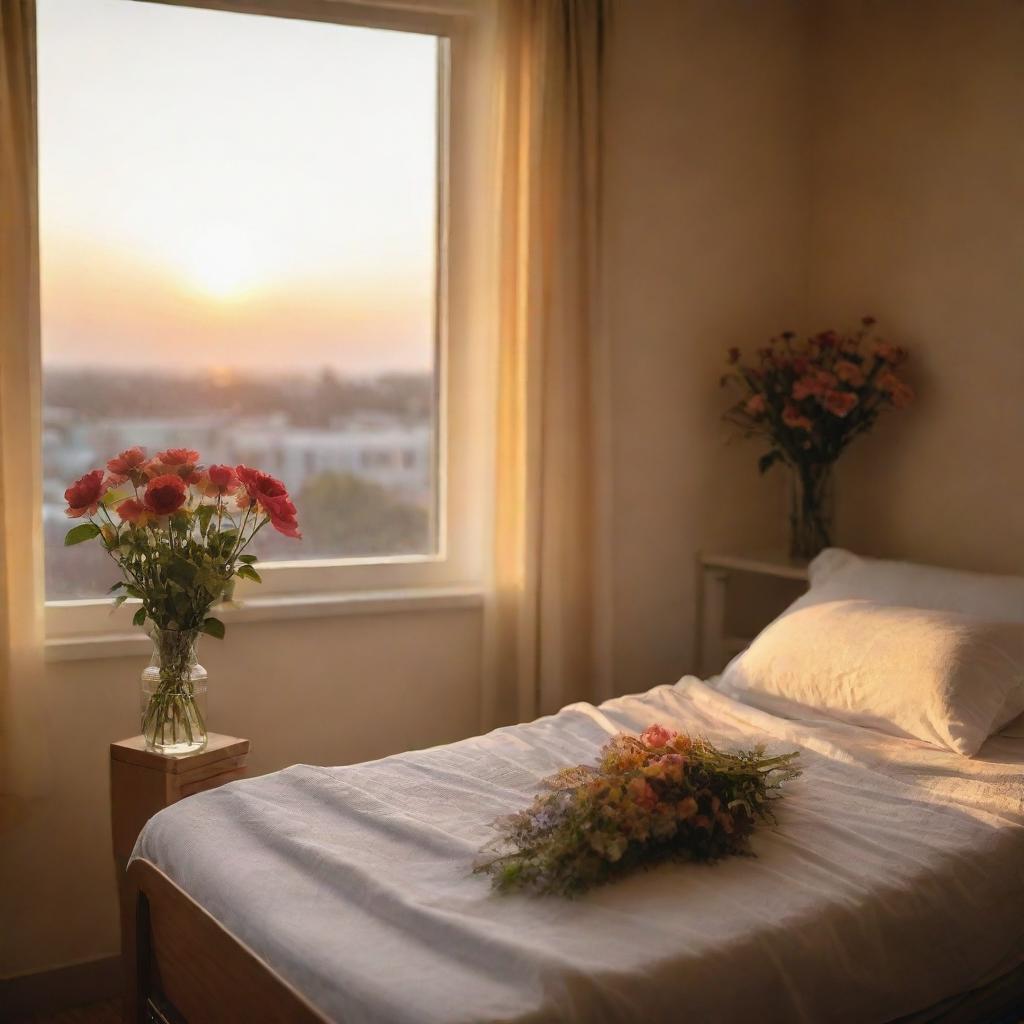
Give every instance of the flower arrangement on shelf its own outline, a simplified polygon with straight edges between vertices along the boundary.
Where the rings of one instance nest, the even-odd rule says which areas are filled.
[[[473,871],[490,875],[497,891],[526,890],[538,893],[573,896],[635,870],[668,860],[711,862],[730,855],[750,854],[749,840],[759,820],[775,820],[770,807],[782,784],[801,774],[794,764],[798,752],[766,757],[764,747],[732,753],[719,750],[708,742],[654,723],[638,737],[626,734],[615,735],[602,749],[598,765],[567,767],[544,781],[550,792],[539,794],[529,808],[495,821],[499,835],[487,846]]]
[[[112,587],[115,608],[131,598],[142,602],[132,618],[135,625],[149,624],[154,646],[152,662],[143,674],[142,732],[149,747],[174,754],[198,749],[206,743],[205,703],[206,673],[196,660],[196,644],[201,633],[222,639],[226,627],[209,611],[229,594],[235,577],[260,582],[255,555],[247,551],[255,536],[268,524],[287,537],[300,538],[296,508],[281,481],[255,468],[221,465],[201,466],[199,452],[186,448],[170,448],[149,459],[142,447],[131,447],[80,478],[65,493],[68,518],[89,520],[71,528],[65,538],[65,546],[98,539],[123,576]]]
[[[859,329],[846,335],[829,329],[800,341],[788,330],[757,351],[756,363],[742,364],[740,350],[732,347],[727,358],[732,369],[722,378],[722,384],[737,386],[741,395],[725,414],[726,420],[739,428],[743,436],[763,438],[769,446],[757,463],[762,474],[778,461],[790,466],[793,485],[791,497],[791,556],[809,559],[831,543],[831,478],[833,465],[854,438],[871,430],[881,413],[910,405],[915,395],[898,370],[908,357],[905,350],[874,336],[875,319],[864,316]]]

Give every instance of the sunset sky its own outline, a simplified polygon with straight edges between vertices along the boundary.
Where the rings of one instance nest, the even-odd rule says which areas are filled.
[[[38,0],[41,242],[44,364],[314,371],[325,365],[347,373],[430,369],[433,356],[437,42],[433,37],[113,0]]]

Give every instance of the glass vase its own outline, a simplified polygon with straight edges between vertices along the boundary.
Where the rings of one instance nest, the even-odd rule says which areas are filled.
[[[142,673],[141,690],[142,733],[148,748],[169,755],[189,753],[203,748],[208,740],[205,721],[207,692],[207,672],[197,661],[198,630],[154,629],[149,632],[154,645],[150,665]]]
[[[790,556],[795,559],[810,560],[832,543],[831,538],[834,508],[834,492],[832,463],[793,467],[791,471],[790,510]]]

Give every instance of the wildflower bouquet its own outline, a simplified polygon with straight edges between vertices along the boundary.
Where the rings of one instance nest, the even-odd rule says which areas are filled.
[[[711,862],[726,856],[749,853],[749,838],[759,820],[774,820],[770,805],[782,783],[797,777],[796,752],[768,757],[763,748],[733,753],[721,751],[706,741],[654,724],[638,737],[620,733],[604,745],[598,765],[566,768],[544,781],[550,792],[539,794],[530,807],[495,822],[499,834],[485,849],[473,871],[490,875],[497,891],[522,889],[544,894],[575,895],[637,869],[669,860]]]
[[[831,329],[799,342],[793,332],[786,331],[758,350],[756,363],[743,364],[739,348],[729,350],[730,370],[721,380],[738,388],[740,397],[725,413],[726,420],[738,427],[745,437],[762,437],[769,447],[758,463],[761,473],[780,461],[793,469],[792,556],[810,558],[831,542],[827,494],[832,466],[854,438],[871,430],[882,412],[907,407],[915,396],[897,370],[907,357],[906,351],[873,335],[874,318],[864,317],[858,330],[844,336]]]
[[[222,622],[208,614],[214,604],[225,596],[234,577],[260,582],[255,556],[246,550],[267,523],[287,537],[300,538],[295,507],[281,481],[247,466],[199,465],[199,452],[184,448],[170,448],[149,459],[142,447],[133,447],[108,460],[105,469],[93,469],[65,491],[68,518],[88,520],[70,529],[64,540],[70,546],[97,538],[123,575],[112,587],[115,608],[131,597],[141,602],[132,619],[137,626],[149,622],[155,647],[154,666],[159,665],[159,679],[145,703],[142,731],[150,745],[162,749],[193,749],[206,739],[205,723],[194,693],[195,644],[200,632],[220,639],[226,631]]]

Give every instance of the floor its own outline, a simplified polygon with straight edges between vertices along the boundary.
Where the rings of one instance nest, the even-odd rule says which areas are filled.
[[[50,1015],[35,1015],[18,1019],[11,1024],[122,1024],[122,1006],[120,1000],[111,1000],[64,1011]]]

